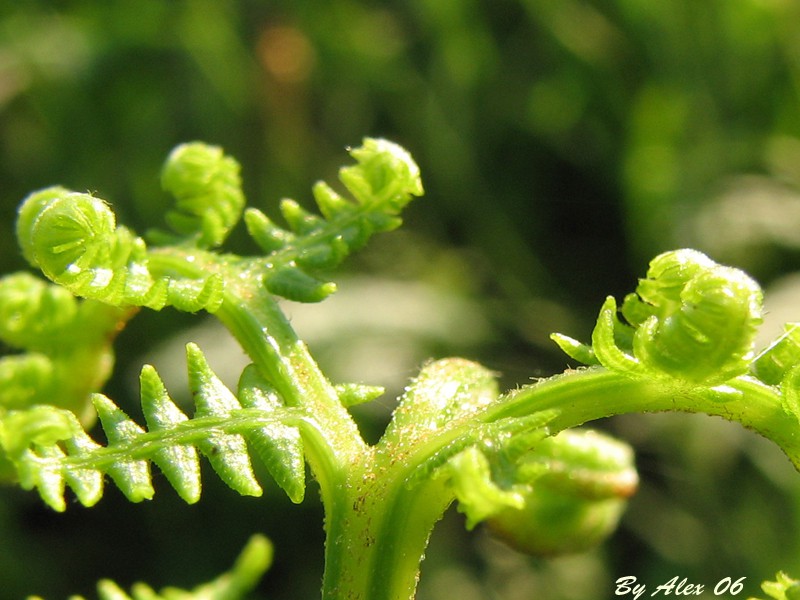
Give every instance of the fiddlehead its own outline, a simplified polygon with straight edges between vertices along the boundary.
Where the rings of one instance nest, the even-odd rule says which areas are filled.
[[[79,303],[71,293],[61,287],[48,284],[27,273],[16,273],[0,279],[0,339],[12,347],[36,351],[56,346],[67,341],[67,337],[74,332],[79,310]],[[54,341],[54,336],[60,339]]]
[[[231,230],[239,221],[245,202],[239,174],[240,166],[234,159],[224,154],[221,148],[196,142],[179,145],[171,152],[163,168],[161,179],[163,189],[171,193],[176,198],[176,207],[165,215],[167,222],[173,230],[197,247],[208,248],[221,245]]]
[[[148,268],[146,247],[142,239],[135,236],[125,227],[116,227],[114,214],[105,202],[88,194],[61,192],[60,187],[33,194],[22,204],[18,226],[18,236],[27,258],[49,278],[77,295],[117,305],[146,306],[157,310],[170,303],[191,310],[197,310],[218,300],[220,283],[211,278],[193,285],[194,289],[184,286],[177,288],[169,278],[154,279]],[[186,292],[194,292],[193,298],[188,298]]]
[[[506,485],[519,490],[520,503],[500,503],[496,511],[487,517],[487,525],[494,534],[516,549],[529,554],[544,556],[583,551],[600,543],[615,530],[628,499],[637,489],[638,477],[633,461],[633,450],[626,444],[595,431],[566,430],[556,436],[545,438],[519,457],[513,469],[506,468]],[[499,479],[503,479],[502,469],[495,469],[501,473]]]
[[[358,164],[341,168],[338,176],[355,201],[348,201],[323,182],[317,183],[312,191],[322,216],[311,214],[293,200],[283,200],[280,209],[289,229],[280,228],[258,209],[247,209],[244,217],[249,233],[264,252],[269,254],[263,280],[271,293],[293,300],[311,302],[322,300],[335,291],[335,285],[324,278],[325,273],[340,263],[348,255],[363,246],[374,233],[392,230],[402,224],[398,214],[413,197],[423,194],[418,167],[404,149],[386,140],[367,138],[361,147],[350,151]]]
[[[589,364],[600,364],[612,370],[628,372],[632,375],[659,375],[705,385],[716,385],[747,372],[754,357],[754,339],[762,318],[762,292],[757,283],[741,271],[716,264],[703,254],[693,250],[679,250],[662,254],[651,261],[647,277],[640,281],[636,292],[625,297],[619,316],[614,298],[609,298],[601,310],[590,348],[564,336],[554,335],[554,340],[571,356]]]
[[[622,308],[623,316],[637,329],[634,338],[634,353],[644,364],[693,381],[723,381],[746,372],[754,355],[753,346],[757,329],[761,322],[762,294],[759,285],[740,270],[720,266],[697,251],[682,250],[660,255],[651,262],[647,277],[639,283],[636,294],[628,295]]]
[[[192,279],[151,273],[147,248],[144,241],[124,226],[117,226],[114,213],[105,201],[88,194],[66,191],[61,188],[49,188],[30,195],[21,205],[17,225],[17,234],[25,257],[51,280],[80,296],[119,306],[143,306],[158,310],[167,305],[192,312],[204,309],[213,312],[221,302],[223,282],[218,273]]]
[[[192,419],[184,414],[170,398],[155,370],[146,366],[141,373],[141,403],[149,431],[134,422],[106,396],[94,394],[92,398],[108,441],[105,447],[98,444],[84,431],[71,412],[47,406],[38,407],[35,413],[10,411],[0,418],[0,444],[15,468],[21,485],[27,489],[36,488],[45,502],[55,510],[64,511],[64,487],[70,487],[83,505],[92,506],[102,497],[104,476],[108,475],[131,501],[137,502],[154,496],[149,463],[156,464],[182,499],[190,503],[198,501],[201,492],[199,454],[203,454],[223,481],[240,494],[257,496],[263,493],[251,468],[248,444],[262,457],[269,471],[294,502],[301,502],[305,488],[302,440],[296,428],[285,421],[297,420],[250,370],[244,374],[240,388],[241,403],[215,376],[197,347],[190,344],[187,348],[190,387],[196,402],[196,411]]]
[[[90,400],[90,393],[102,387],[111,372],[114,358],[111,344],[116,335],[132,315],[132,311],[88,301],[77,301],[68,291],[23,272],[0,278],[0,342],[17,353],[0,357],[0,420],[11,411],[17,413],[17,425],[25,421],[25,429],[48,429],[48,419],[37,422],[39,416],[46,416],[37,408],[41,405],[49,405],[72,411],[84,426],[88,426],[95,421],[95,413]],[[4,449],[0,443],[0,481],[13,480],[14,472]]]
[[[635,492],[638,482],[631,448],[621,442],[594,431],[568,430],[547,438],[542,431],[529,430],[525,435],[507,438],[499,443],[479,444],[468,448],[450,460],[443,471],[449,476],[461,512],[466,513],[468,529],[484,521],[492,533],[516,549],[529,554],[545,556],[582,551],[599,543],[614,531],[628,498]]]
[[[16,232],[25,258],[49,278],[77,295],[116,305],[142,306],[157,310],[169,305],[185,311],[216,311],[222,302],[224,287],[222,271],[231,257],[218,256],[207,251],[220,245],[240,218],[244,204],[238,164],[215,147],[193,142],[175,148],[162,171],[162,186],[176,198],[176,207],[165,215],[168,223],[178,236],[155,231],[149,237],[164,246],[149,250],[144,240],[124,226],[117,226],[114,213],[105,201],[89,194],[72,192],[58,186],[32,193],[20,206]],[[292,200],[283,200],[280,209],[289,229],[280,228],[256,208],[245,211],[247,230],[267,256],[242,262],[257,269],[269,293],[300,301],[318,301],[335,291],[335,284],[324,279],[326,273],[352,252],[362,247],[374,233],[392,230],[401,224],[399,213],[412,198],[423,193],[418,167],[405,150],[386,140],[365,139],[363,145],[350,151],[358,163],[341,169],[338,176],[355,201],[346,200],[322,181],[312,190],[322,216],[310,214]]]

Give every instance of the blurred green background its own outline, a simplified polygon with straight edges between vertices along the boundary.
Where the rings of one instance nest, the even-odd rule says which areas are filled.
[[[403,230],[381,238],[347,265],[337,296],[319,306],[286,308],[333,377],[386,385],[391,399],[426,357],[458,354],[479,360],[499,372],[507,388],[568,366],[546,337],[552,330],[587,339],[603,297],[630,292],[656,252],[689,245],[748,271],[768,288],[766,338],[776,335],[781,320],[800,319],[796,271],[800,270],[800,4],[793,0],[405,0],[401,1],[197,0],[0,1],[0,271],[24,268],[12,233],[16,206],[29,191],[56,183],[111,200],[121,220],[140,232],[160,223],[167,200],[157,187],[160,164],[175,143],[197,139],[221,145],[240,160],[249,203],[274,216],[278,199],[290,196],[310,207],[310,185],[320,177],[332,181],[348,147],[367,135],[388,137],[409,149],[421,167],[427,195],[410,207]],[[461,516],[451,511],[435,532],[421,578],[419,600],[600,600],[612,597],[616,578],[632,574],[651,589],[677,575],[711,588],[724,577],[747,577],[744,597],[780,568],[800,577],[800,479],[777,450],[737,427],[703,416],[657,415],[618,418],[599,424],[635,445],[643,484],[613,540],[595,552],[548,561],[522,557],[478,533],[465,534]],[[269,483],[265,499],[241,499],[209,475],[201,503],[186,508],[162,480],[154,502],[130,506],[111,488],[98,507],[53,514],[32,493],[0,489],[0,579],[3,599],[37,593],[54,600],[78,592],[93,598],[97,578],[190,586],[224,571],[252,531],[263,531],[277,543],[276,561],[257,597],[293,600],[317,597],[322,568],[321,514],[313,484],[303,505],[294,507]],[[176,396],[181,394],[184,340],[198,340],[215,368],[235,380],[241,361],[220,330],[198,319],[168,311],[138,316],[120,339],[118,371],[106,392],[137,416],[135,374],[145,359],[160,368]],[[383,398],[358,413],[367,435],[376,436],[393,405]],[[231,248],[251,251],[241,235]]]

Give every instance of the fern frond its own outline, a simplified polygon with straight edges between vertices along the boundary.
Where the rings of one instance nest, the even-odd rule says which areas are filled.
[[[78,313],[78,303],[72,294],[59,286],[49,285],[28,273],[17,273],[3,277],[0,281],[0,339],[12,347],[39,351],[53,346],[53,336],[64,337],[72,329]]]
[[[293,200],[283,200],[279,209],[289,229],[281,228],[257,209],[246,209],[244,217],[250,235],[268,256],[268,267],[264,274],[265,283],[271,293],[293,300],[316,303],[335,291],[335,284],[326,280],[324,273],[342,262],[345,257],[362,247],[373,234],[394,229],[402,223],[398,214],[413,198],[423,193],[418,167],[403,148],[385,140],[366,138],[361,147],[350,151],[357,164],[340,169],[338,177],[355,201],[346,200],[324,182],[317,183],[312,192],[322,216],[311,214]]]
[[[45,276],[76,295],[117,306],[142,306],[158,310],[169,304],[190,313],[203,309],[214,312],[222,301],[223,281],[219,274],[205,274],[201,277],[191,278],[154,274],[149,267],[148,251],[144,240],[124,226],[117,226],[114,213],[105,201],[89,194],[73,192],[55,186],[32,194],[22,202],[17,223],[17,235],[24,255],[31,264],[41,269]]]
[[[207,458],[218,475],[231,487],[243,495],[260,496],[262,491],[250,467],[250,459],[243,435],[221,432],[214,432],[198,442],[197,447]],[[190,343],[187,347],[187,357],[190,388],[196,404],[195,418],[218,418],[222,420],[229,419],[234,411],[242,408],[235,396],[230,392],[211,370],[198,347]]]
[[[196,414],[189,419],[170,398],[154,368],[146,366],[141,373],[141,403],[148,429],[136,423],[105,395],[93,394],[93,401],[108,442],[102,447],[86,433],[71,412],[44,405],[29,411],[11,411],[0,418],[0,444],[15,467],[22,487],[37,490],[44,501],[58,512],[66,509],[64,490],[70,487],[83,505],[92,506],[102,497],[104,480],[107,474],[129,500],[136,502],[152,498],[154,493],[150,464],[155,463],[182,499],[189,503],[197,502],[201,493],[199,453],[205,456],[221,479],[231,488],[243,495],[260,496],[262,490],[252,470],[248,445],[252,447],[279,484],[296,503],[302,500],[305,487],[303,449],[299,431],[285,422],[294,416],[264,384],[251,368],[242,378],[242,403],[226,388],[209,367],[199,349],[191,343],[187,348],[191,390],[196,400]]]
[[[209,248],[221,245],[231,230],[240,220],[245,201],[239,174],[240,166],[234,159],[224,154],[221,148],[197,142],[178,145],[170,154],[163,169],[161,180],[163,189],[171,193],[176,198],[176,208],[166,213],[166,220],[173,230],[200,248]]]
[[[170,445],[157,450],[152,457],[152,461],[156,464],[179,495],[190,504],[199,500],[201,489],[200,466],[196,448],[191,445]],[[140,392],[142,408],[148,428],[151,432],[158,431],[167,432],[188,421],[188,417],[170,398],[162,380],[152,366],[145,364],[140,375]]]
[[[231,569],[212,581],[198,586],[191,591],[170,587],[157,592],[147,584],[137,583],[132,586],[130,595],[112,580],[101,580],[97,586],[99,600],[238,600],[254,589],[263,575],[271,566],[273,554],[272,544],[265,536],[254,535],[250,539]],[[69,600],[86,600],[81,596],[73,596]],[[29,597],[28,600],[43,600],[39,597]]]
[[[42,391],[52,388],[55,368],[51,359],[45,355],[38,353],[27,353],[20,355],[13,355],[0,358],[0,406],[4,409],[17,409],[36,404],[36,398],[43,395]]]

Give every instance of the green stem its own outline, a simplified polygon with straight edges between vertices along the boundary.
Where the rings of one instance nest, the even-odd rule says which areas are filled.
[[[414,597],[421,561],[433,527],[453,499],[445,478],[432,478],[409,487],[409,478],[416,469],[454,438],[458,431],[417,445],[396,447],[397,452],[368,446],[360,436],[355,423],[271,296],[264,293],[257,270],[261,266],[245,261],[236,263],[210,259],[203,269],[225,270],[227,289],[217,315],[288,404],[299,409],[308,461],[321,489],[326,515],[326,561],[322,600],[409,600]],[[664,378],[638,378],[596,367],[559,375],[506,395],[477,418],[484,423],[555,409],[557,416],[548,424],[553,432],[621,413],[671,411],[705,413],[736,421],[778,444],[800,469],[800,437],[797,418],[782,409],[780,394],[773,388],[747,377],[734,378],[723,388],[708,388]],[[196,269],[194,277],[204,272],[196,263],[190,267],[184,263],[180,271]],[[178,266],[166,258],[161,265],[170,269]]]
[[[328,524],[328,544],[326,548],[326,566],[322,596],[323,600],[407,600],[414,597],[423,554],[434,526],[452,501],[453,496],[444,478],[428,480],[412,488],[405,483],[414,467],[413,459],[407,464],[395,459],[393,468],[383,469],[377,465],[384,464],[383,457],[373,454],[367,456],[361,467],[350,472],[348,484],[340,490],[343,500],[337,506],[340,510]]]
[[[330,553],[344,554],[332,562],[339,568],[326,572],[323,600],[411,600],[414,596],[420,565],[433,527],[453,498],[443,478],[431,479],[417,487],[409,488],[405,483],[423,456],[430,456],[431,450],[426,444],[424,451],[393,457],[375,456],[364,462],[362,469],[351,472],[349,485],[340,491],[349,500],[339,504],[340,511],[329,533],[336,533],[336,543],[329,547]],[[783,449],[796,465],[800,465],[800,429],[795,418],[783,410],[776,390],[748,377],[733,379],[725,389],[690,386],[671,380],[636,379],[600,368],[590,368],[557,376],[509,395],[480,416],[486,422],[553,409],[559,413],[549,425],[554,432],[590,421],[623,413],[674,411],[715,415],[737,422],[771,440]]]
[[[265,378],[271,383],[287,405],[299,408],[301,416],[298,420],[305,445],[305,453],[312,472],[319,484],[325,513],[326,550],[324,587],[331,588],[329,582],[346,579],[353,565],[347,546],[347,532],[352,526],[353,503],[349,491],[356,472],[363,472],[361,466],[373,453],[361,436],[353,419],[340,401],[334,388],[321,371],[272,296],[266,293],[260,272],[264,267],[262,261],[235,261],[201,252],[193,252],[194,259],[188,263],[183,257],[160,253],[155,261],[151,260],[151,268],[156,264],[161,272],[169,272],[191,277],[207,276],[209,272],[224,271],[226,284],[223,302],[215,315],[234,336]],[[339,596],[327,594],[328,599]]]
[[[800,427],[797,418],[783,409],[780,395],[776,389],[748,376],[743,376],[730,380],[725,386],[710,388],[685,383],[675,380],[634,378],[598,367],[593,367],[558,375],[512,393],[483,416],[485,421],[527,414],[541,410],[556,409],[560,412],[549,425],[553,432],[577,426],[589,421],[625,413],[674,412],[702,413],[734,421],[772,441],[784,451],[796,467],[800,470]]]
[[[321,434],[317,436],[305,435],[310,466],[321,485],[324,501],[335,497],[335,489],[344,479],[351,464],[360,458],[367,448],[352,418],[340,401],[334,388],[325,377],[273,299],[263,294],[257,294],[251,289],[237,290],[226,290],[223,303],[215,315],[233,334],[256,365],[288,405],[300,408],[316,425]]]
[[[334,388],[325,377],[281,311],[274,299],[248,286],[233,290],[227,289],[222,304],[216,315],[230,330],[267,379],[271,382],[287,404],[301,409],[307,418],[301,424],[308,462],[319,484],[325,513],[326,544],[324,589],[328,589],[331,581],[346,580],[348,575],[354,573],[351,549],[347,540],[347,532],[353,528],[353,503],[349,490],[353,489],[354,475],[373,453],[361,436],[353,419],[340,401]],[[335,592],[331,595],[323,592],[325,598],[347,598]],[[260,280],[249,275],[239,279],[250,282]]]

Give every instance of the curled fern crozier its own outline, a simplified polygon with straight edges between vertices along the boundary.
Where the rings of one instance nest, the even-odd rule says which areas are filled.
[[[232,157],[226,155],[221,148],[198,142],[180,144],[171,152],[163,168],[161,179],[163,189],[176,198],[176,207],[166,214],[166,219],[171,228],[186,240],[202,248],[216,247],[220,245],[240,219],[245,202],[239,174],[240,166]]]
[[[223,282],[220,275],[212,273],[192,278],[152,273],[146,243],[125,226],[117,226],[114,213],[105,201],[89,194],[72,192],[56,187],[36,192],[25,199],[20,208],[17,224],[17,235],[26,258],[54,282],[65,287],[76,295],[119,306],[142,306],[158,310],[168,305],[191,312],[203,309],[213,312],[222,301]]]
[[[636,329],[633,343],[634,355],[646,365],[684,379],[700,382],[721,382],[746,372],[754,356],[754,342],[758,327],[762,321],[762,293],[759,285],[742,271],[716,264],[703,254],[693,250],[680,250],[660,255],[652,261],[646,278],[640,282],[636,292],[626,298],[622,308],[623,315]]]
[[[627,294],[619,312],[614,297],[607,298],[601,309],[589,346],[561,334],[550,336],[568,355],[584,364],[601,365],[613,371],[625,372],[635,377],[664,376],[692,384],[717,385],[748,372],[755,355],[754,344],[757,330],[762,321],[762,290],[756,282],[740,270],[719,265],[698,251],[685,249],[663,253],[651,261],[647,277],[640,281],[635,293]]]

